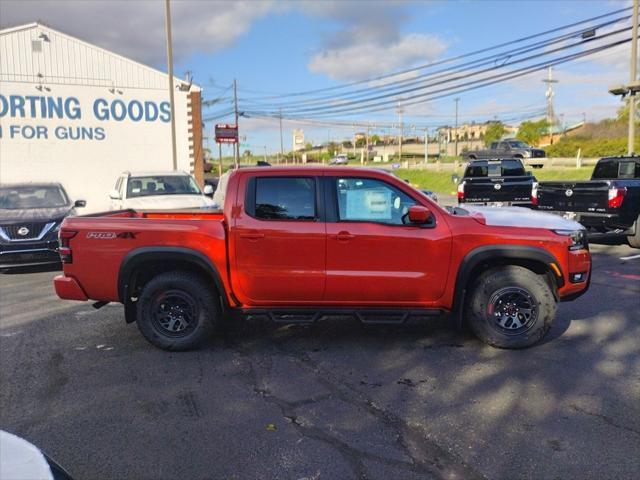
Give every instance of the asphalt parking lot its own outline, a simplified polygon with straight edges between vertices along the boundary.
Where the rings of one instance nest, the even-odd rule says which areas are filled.
[[[638,479],[640,451],[640,262],[639,252],[624,245],[593,245],[594,270],[591,290],[577,302],[561,304],[554,327],[541,345],[522,351],[498,351],[452,329],[444,319],[402,327],[367,328],[346,320],[335,320],[310,327],[279,327],[257,322],[231,330],[197,352],[169,353],[150,347],[134,326],[124,324],[121,306],[111,305],[95,311],[89,303],[60,302],[52,290],[53,271],[0,274],[0,428],[18,434],[41,447],[79,479],[105,478],[262,479],[437,478]]]

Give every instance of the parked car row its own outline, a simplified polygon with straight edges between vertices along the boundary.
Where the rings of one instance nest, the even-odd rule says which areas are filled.
[[[598,160],[590,181],[538,182],[531,172],[526,172],[521,159],[511,158],[480,160],[473,160],[468,163],[463,176],[458,185],[457,194],[459,204],[510,205],[524,206],[557,214],[569,219],[575,219],[587,229],[592,237],[604,234],[625,235],[631,247],[640,248],[640,156],[606,157]]]

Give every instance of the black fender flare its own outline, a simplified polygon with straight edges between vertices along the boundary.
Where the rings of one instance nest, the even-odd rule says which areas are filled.
[[[550,253],[542,248],[519,245],[489,245],[474,249],[465,255],[458,269],[456,276],[453,304],[452,310],[455,316],[456,324],[458,328],[462,327],[464,304],[467,292],[466,288],[472,272],[483,263],[492,262],[497,260],[506,264],[512,264],[524,261],[544,265],[545,271],[550,272],[555,282],[554,296],[558,299],[557,289],[564,285],[564,275],[560,265],[555,257]],[[552,262],[559,269],[560,277],[551,266]]]
[[[212,279],[217,289],[222,302],[222,308],[225,309],[229,308],[224,286],[220,275],[217,269],[210,259],[201,252],[189,248],[181,247],[175,247],[155,246],[153,247],[143,247],[132,250],[126,255],[121,264],[118,276],[118,297],[121,303],[125,304],[125,315],[127,318],[127,322],[131,322],[131,312],[127,311],[129,292],[132,276],[136,269],[145,263],[150,262],[158,262],[167,261],[185,263],[198,267],[200,269]]]

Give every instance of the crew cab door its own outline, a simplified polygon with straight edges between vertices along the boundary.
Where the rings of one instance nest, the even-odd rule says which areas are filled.
[[[287,304],[316,304],[322,300],[325,286],[326,234],[319,201],[319,181],[314,176],[296,175],[275,175],[265,172],[265,175],[253,176],[245,175],[240,181],[239,192],[244,192],[243,198],[237,198],[235,218],[230,234],[232,245],[229,251],[230,258],[234,265],[232,269],[232,285],[241,303],[249,306]]]
[[[509,143],[507,142],[499,142],[496,151],[496,153],[498,157],[509,156],[511,153],[511,147]]]
[[[421,204],[429,207],[430,203],[416,191],[381,179],[353,176],[327,176],[325,180],[327,227],[327,277],[325,301],[330,303],[378,306],[427,306],[443,294],[448,275],[451,240],[448,228],[440,212],[436,212],[432,205],[432,223],[426,227],[408,223],[407,212],[410,205]]]

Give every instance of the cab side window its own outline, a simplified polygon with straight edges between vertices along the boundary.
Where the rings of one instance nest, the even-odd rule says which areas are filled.
[[[401,225],[408,224],[408,210],[410,206],[415,205],[416,201],[400,190],[382,181],[368,178],[337,178],[336,183],[337,199],[340,221],[374,222],[395,225]]]
[[[316,183],[314,178],[298,177],[260,177],[251,180],[248,190],[254,198],[246,198],[247,213],[253,217],[264,220],[293,220],[312,221],[316,219]]]

